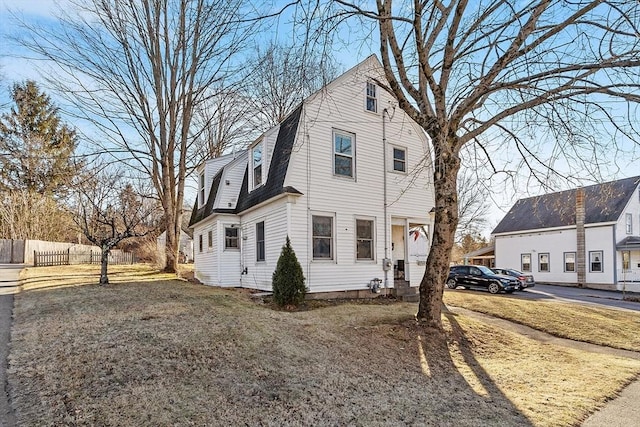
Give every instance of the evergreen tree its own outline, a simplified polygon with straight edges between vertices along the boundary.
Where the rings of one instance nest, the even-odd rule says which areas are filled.
[[[57,108],[46,94],[41,92],[34,81],[29,80],[24,83],[17,83],[12,87],[11,96],[16,105],[9,112],[0,116],[0,190],[25,190],[30,194],[35,193],[50,196],[58,196],[64,194],[77,170],[72,158],[76,145],[77,137],[75,131],[61,122]]]
[[[287,236],[285,245],[283,247],[272,278],[272,284],[274,299],[277,304],[281,306],[288,305],[297,305],[303,301],[307,290],[304,283],[305,279],[301,266],[292,248],[289,237]]]

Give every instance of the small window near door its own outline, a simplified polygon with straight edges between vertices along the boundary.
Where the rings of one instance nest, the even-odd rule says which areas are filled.
[[[374,223],[372,220],[356,219],[356,260],[374,260]]]
[[[590,272],[603,272],[603,252],[601,251],[591,251],[589,252],[590,264]]]
[[[406,151],[403,149],[393,147],[393,170],[399,172],[406,172]]]
[[[526,272],[531,272],[531,254],[527,253],[528,254],[521,254],[521,271]]]
[[[258,262],[265,261],[265,236],[264,221],[256,223],[256,261]]]
[[[225,227],[225,249],[239,249],[239,229],[235,227]]]
[[[549,253],[540,253],[539,256],[539,272],[548,272],[550,271],[549,260]]]
[[[564,253],[564,271],[567,272],[574,272],[576,271],[575,266],[576,253],[574,252],[566,252],[568,253]]]

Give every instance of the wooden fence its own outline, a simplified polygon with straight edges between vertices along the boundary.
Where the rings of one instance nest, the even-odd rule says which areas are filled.
[[[34,255],[33,262],[35,267],[44,266],[51,266],[79,264],[101,264],[101,253],[92,251],[88,252],[71,252],[69,249],[60,251],[34,251]],[[136,260],[134,253],[118,251],[109,253],[108,263],[112,265],[117,265],[134,264]]]

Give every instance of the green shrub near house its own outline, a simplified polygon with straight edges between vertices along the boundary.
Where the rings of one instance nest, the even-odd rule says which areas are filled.
[[[283,247],[274,272],[272,278],[272,285],[274,301],[280,306],[291,305],[298,305],[304,300],[307,289],[305,286],[305,278],[303,274],[302,268],[291,245],[289,237],[287,236],[285,245]]]

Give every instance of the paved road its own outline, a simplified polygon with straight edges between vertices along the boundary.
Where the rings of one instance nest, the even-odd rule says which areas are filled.
[[[7,386],[8,384],[6,375],[12,319],[13,305],[13,294],[17,292],[18,278],[22,265],[12,265],[0,264],[0,427],[14,427],[16,424],[15,417],[9,403]]]
[[[640,303],[636,302],[626,301],[622,300],[622,292],[608,291],[573,287],[538,284],[533,288],[520,292],[513,294],[523,298],[538,299],[557,299],[571,301],[575,301],[583,303],[603,305],[609,307],[622,308],[631,310],[640,311]]]

